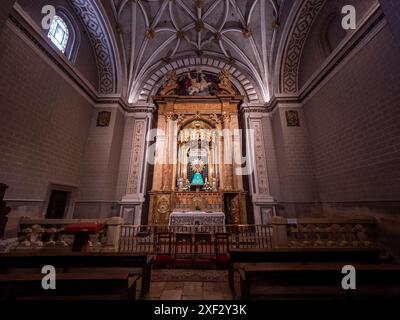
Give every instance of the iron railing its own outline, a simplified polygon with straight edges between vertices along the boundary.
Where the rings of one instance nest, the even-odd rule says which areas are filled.
[[[232,248],[272,248],[272,229],[271,225],[252,225],[198,226],[175,226],[173,227],[165,225],[122,225],[119,244],[119,252],[125,252],[155,254],[186,255],[192,255],[213,256],[226,253]]]

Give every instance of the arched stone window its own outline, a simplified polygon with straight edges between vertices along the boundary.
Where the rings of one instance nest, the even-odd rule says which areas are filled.
[[[47,35],[50,40],[55,47],[67,57],[70,61],[74,62],[77,52],[79,45],[80,36],[79,35],[79,31],[77,28],[77,24],[74,18],[70,15],[68,11],[63,8],[57,8],[57,13],[52,22],[49,30]]]
[[[64,20],[60,17],[56,15],[53,20],[51,24],[49,32],[48,31],[48,36],[53,44],[63,53],[65,53],[68,43],[70,35],[70,32],[68,27]]]

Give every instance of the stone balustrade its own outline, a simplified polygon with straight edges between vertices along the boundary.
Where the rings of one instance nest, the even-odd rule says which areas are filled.
[[[288,219],[277,216],[272,218],[270,227],[271,231],[268,235],[267,247],[280,248],[310,248],[314,247],[327,248],[355,248],[365,248],[378,246],[375,219],[371,218],[348,219],[344,218],[310,218]],[[126,239],[126,235],[122,234],[123,224],[123,219],[119,217],[104,219],[21,219],[17,246],[15,250],[20,251],[55,250],[68,252],[72,250],[75,235],[65,233],[65,227],[71,224],[100,222],[103,226],[101,231],[90,235],[86,251],[93,252],[118,252],[121,237]],[[135,226],[140,228],[145,226]],[[255,226],[252,226],[254,232]]]
[[[123,219],[119,217],[113,217],[106,219],[30,219],[24,218],[20,220],[20,230],[18,236],[18,244],[15,249],[17,251],[25,251],[29,252],[43,250],[71,251],[75,237],[75,235],[66,232],[66,226],[73,224],[80,224],[101,223],[102,227],[100,231],[89,235],[89,240],[86,249],[89,252],[117,252]]]
[[[275,247],[332,247],[371,247],[377,245],[376,219],[372,218],[356,218],[352,219],[344,218],[310,218],[288,219],[281,217],[274,217],[272,220],[273,234],[273,243]]]

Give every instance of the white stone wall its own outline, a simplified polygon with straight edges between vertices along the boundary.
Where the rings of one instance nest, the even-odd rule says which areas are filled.
[[[124,131],[124,116],[118,105],[109,105],[111,106],[93,109],[89,135],[86,141],[84,157],[83,157],[79,190],[79,196],[75,208],[74,218],[90,218],[110,216],[118,212],[116,205],[115,190],[117,182],[123,133]],[[109,126],[105,127],[97,126],[97,121],[98,113],[102,111],[107,111],[111,112],[111,117]]]

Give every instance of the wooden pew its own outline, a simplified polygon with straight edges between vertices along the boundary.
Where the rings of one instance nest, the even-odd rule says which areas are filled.
[[[87,273],[104,273],[104,269],[123,268],[131,274],[135,274],[140,276],[142,281],[141,288],[141,298],[148,292],[150,286],[152,262],[154,257],[145,255],[124,253],[125,254],[115,253],[66,253],[60,254],[43,252],[28,255],[18,253],[0,254],[0,273],[10,273],[11,270],[24,269],[40,269],[46,265],[51,265],[58,269],[64,273],[79,273],[79,269],[83,268],[92,270],[86,270]],[[95,272],[98,268],[103,269]]]
[[[56,275],[56,290],[43,290],[41,283],[43,276],[42,274],[0,274],[0,284],[1,296],[8,300],[38,300],[47,299],[80,300],[84,299],[97,300],[109,300],[113,299],[124,300],[136,300],[136,286],[139,276],[125,272],[89,273],[61,273]]]
[[[248,262],[254,263],[275,262],[349,262],[378,263],[380,260],[380,255],[381,249],[376,247],[369,248],[282,248],[278,249],[242,248],[233,248],[229,250],[229,269],[228,274],[230,287],[234,292],[234,275],[237,270],[237,264]]]
[[[387,298],[400,300],[400,265],[390,264],[353,264],[356,269],[356,290],[344,290],[341,285],[341,281],[345,275],[340,272],[344,264],[330,263],[312,263],[308,264],[296,263],[244,263],[239,265],[241,299],[285,299],[283,300],[296,299],[306,300],[313,299],[356,299],[360,298],[365,299]]]

